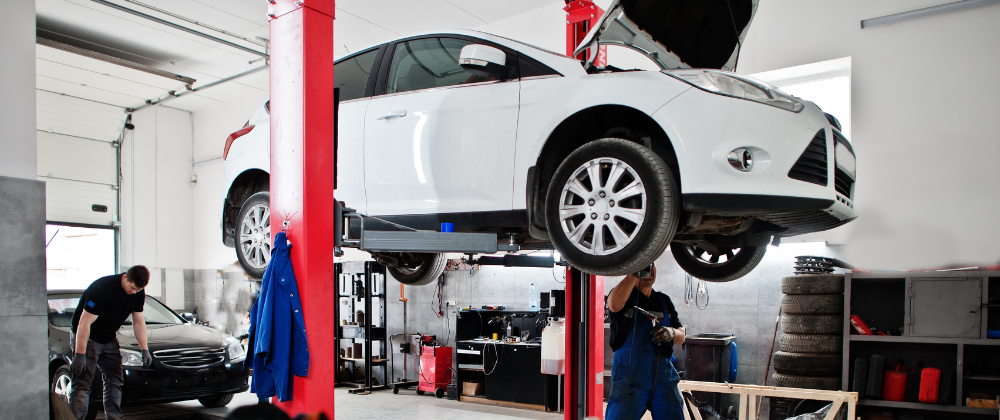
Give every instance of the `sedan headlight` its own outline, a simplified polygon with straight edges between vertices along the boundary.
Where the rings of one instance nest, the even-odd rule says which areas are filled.
[[[142,353],[137,351],[124,349],[120,349],[122,357],[122,365],[132,367],[139,367],[143,366]]]
[[[680,70],[662,70],[663,73],[683,81],[703,90],[718,94],[740,98],[758,102],[795,112],[801,111],[804,107],[802,101],[777,89],[765,83],[732,73],[714,70],[692,69],[682,69]]]
[[[226,345],[228,349],[228,355],[231,362],[238,362],[244,360],[246,357],[246,352],[239,340],[233,337],[230,337],[225,340],[224,345]]]

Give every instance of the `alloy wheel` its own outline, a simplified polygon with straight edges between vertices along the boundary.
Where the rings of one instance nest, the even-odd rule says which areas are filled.
[[[68,375],[60,374],[54,382],[53,387],[53,392],[63,398],[68,402],[70,399],[72,383],[71,379]]]
[[[615,158],[603,157],[587,161],[576,169],[562,188],[558,209],[561,228],[566,236],[575,247],[590,255],[601,256],[617,252],[632,242],[646,218],[647,202],[647,193],[644,185],[633,167],[621,160]]]
[[[239,246],[246,262],[256,269],[262,269],[266,267],[269,261],[271,252],[271,235],[269,215],[269,207],[265,204],[256,204],[248,210],[241,221]]]

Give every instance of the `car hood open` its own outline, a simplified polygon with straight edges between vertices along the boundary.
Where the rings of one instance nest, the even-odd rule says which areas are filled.
[[[663,69],[690,68],[707,68],[731,71],[735,69],[740,47],[745,37],[757,7],[758,0],[614,0],[600,21],[587,35],[574,53],[575,56],[587,48],[595,48],[599,45],[618,45],[634,49],[648,56]]]

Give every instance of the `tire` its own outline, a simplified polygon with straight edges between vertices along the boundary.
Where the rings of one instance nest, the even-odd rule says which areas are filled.
[[[399,387],[394,387],[392,388],[393,394],[398,394],[399,392]]]
[[[436,398],[442,398],[445,396],[445,392],[444,389],[440,388],[437,388],[434,394]]]
[[[224,394],[208,397],[199,398],[198,400],[204,407],[211,408],[216,408],[223,407],[227,405],[231,402],[233,398],[233,394]]]
[[[788,314],[799,315],[844,314],[844,296],[840,294],[838,295],[785,295],[782,299],[782,312]]]
[[[62,418],[56,414],[61,413],[65,414],[71,412],[69,402],[72,383],[72,378],[69,366],[63,365],[56,370],[50,379],[50,396],[55,395],[58,399],[50,399],[50,419],[55,419]]]
[[[844,285],[845,277],[841,274],[809,274],[807,275],[796,275],[783,277],[781,281],[781,290],[783,294],[790,295],[808,295],[837,294],[844,293]]]
[[[839,315],[790,315],[786,314],[782,316],[781,324],[782,332],[788,334],[841,334],[843,331],[843,317]]]
[[[421,390],[418,389],[416,392],[417,395],[424,395],[425,393],[425,391]]]
[[[237,228],[235,240],[235,248],[239,263],[246,274],[252,278],[258,279],[262,278],[270,258],[272,242],[271,238],[269,214],[269,191],[255,193],[243,204],[237,219]]]
[[[661,157],[645,146],[621,138],[605,138],[588,142],[574,151],[557,167],[544,200],[548,234],[554,246],[569,264],[587,273],[601,275],[622,275],[634,273],[649,265],[664,252],[677,229],[680,210],[679,188],[671,170]],[[597,179],[592,179],[589,168],[593,168]]]
[[[446,253],[395,253],[393,254],[381,254],[373,255],[378,262],[383,265],[392,277],[402,284],[416,286],[429,284],[435,281],[442,274],[447,263]]]
[[[695,246],[678,243],[672,243],[670,248],[676,262],[684,271],[696,278],[711,282],[727,282],[741,278],[753,270],[761,261],[767,250],[767,246],[746,246],[739,248],[721,248],[719,254],[713,254]],[[719,262],[723,257],[727,257],[725,261]]]
[[[774,373],[771,378],[774,386],[781,387],[799,388],[821,390],[840,390],[841,377],[819,377],[809,376],[789,375],[778,373]]]
[[[780,341],[780,351],[794,353],[806,353],[835,354],[842,353],[843,349],[843,337],[840,335],[813,335],[791,334],[782,334]]]
[[[793,353],[787,352],[779,351],[774,353],[774,359],[773,363],[776,372],[791,375],[816,376],[833,376],[840,375],[842,368],[842,357],[841,353],[833,354]]]

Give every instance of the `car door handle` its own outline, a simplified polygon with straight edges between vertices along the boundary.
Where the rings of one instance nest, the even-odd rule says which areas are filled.
[[[393,109],[389,114],[377,117],[377,120],[386,120],[391,118],[400,117],[404,117],[408,114],[406,110],[397,110]]]

